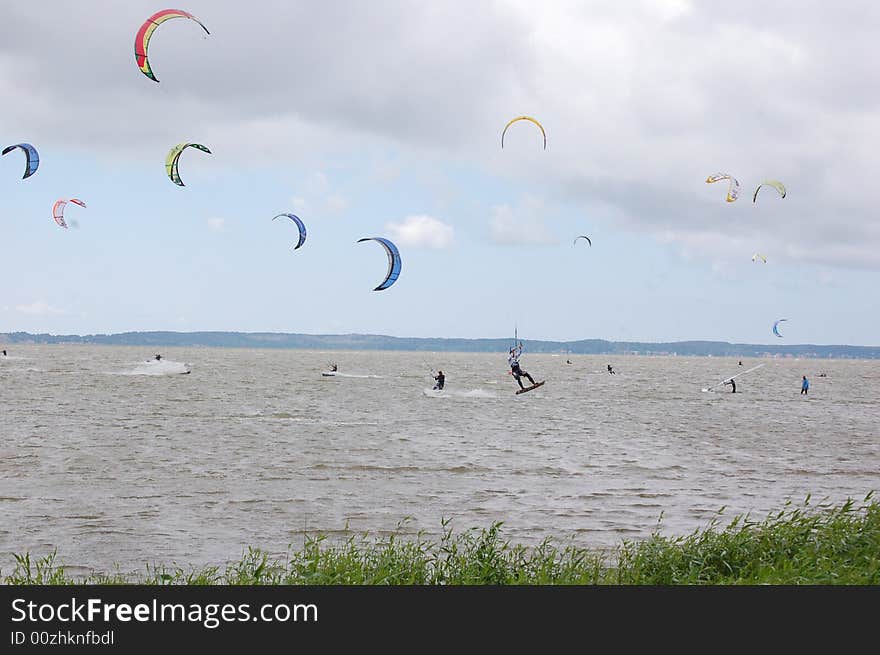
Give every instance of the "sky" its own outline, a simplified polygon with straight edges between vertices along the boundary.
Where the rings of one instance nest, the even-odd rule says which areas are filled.
[[[869,2],[776,2],[700,3],[675,0],[534,3],[525,1],[416,3],[407,1],[323,2],[188,0],[177,6],[197,16],[210,32],[183,18],[165,22],[154,32],[148,55],[159,84],[142,75],[134,61],[134,34],[149,15],[167,6],[142,1],[48,1],[0,6],[0,147],[27,141],[41,153],[38,173],[23,181],[24,154],[18,149],[0,158],[0,332],[107,333],[138,330],[357,333],[423,337],[506,337],[561,340],[596,338],[639,341],[716,340],[753,343],[880,344],[880,234],[875,189],[879,179],[880,87],[873,83],[880,4]],[[402,273],[392,288],[375,293],[388,268],[384,249],[362,237],[388,237],[401,249]],[[165,155],[180,141],[205,144],[212,155],[189,148],[180,157],[181,188],[165,175]],[[737,202],[725,202],[726,182],[705,183],[711,173],[730,173],[742,184]],[[87,207],[66,206],[67,230],[52,221],[52,204],[59,198],[80,198]],[[298,250],[294,223],[271,219],[283,211],[297,214],[308,227],[307,241]],[[506,122],[519,115],[535,116],[547,131],[547,148],[536,126],[520,120],[499,141]],[[787,196],[765,186],[754,203],[751,194],[765,178],[782,180]],[[770,330],[783,317],[782,339]]]

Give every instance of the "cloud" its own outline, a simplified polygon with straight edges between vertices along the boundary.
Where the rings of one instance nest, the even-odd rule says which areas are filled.
[[[454,231],[453,227],[437,219],[427,215],[410,215],[405,218],[402,223],[386,223],[386,228],[394,241],[399,245],[414,247],[422,247],[434,249],[445,249],[450,247],[453,242]]]
[[[328,177],[322,171],[317,171],[308,176],[305,181],[304,187],[309,194],[314,195],[324,195],[330,190],[330,183]]]
[[[302,214],[325,215],[333,215],[343,213],[350,205],[345,197],[333,190],[333,186],[329,177],[321,171],[316,171],[305,177],[298,187],[304,191],[304,195],[299,195],[291,197],[291,205],[294,212]]]
[[[533,212],[534,203],[525,203],[531,206],[516,213],[508,204],[496,206],[492,208],[492,215],[489,221],[490,238],[495,244],[508,246],[513,245],[549,245],[558,242],[548,231],[543,220]]]
[[[289,165],[363,152],[356,163],[382,180],[396,177],[396,161],[414,162],[419,174],[452,163],[518,181],[539,180],[544,190],[584,210],[597,205],[613,208],[620,226],[638,232],[669,231],[685,245],[707,231],[736,239],[745,226],[762,241],[784,244],[787,257],[824,265],[880,269],[880,233],[875,216],[873,188],[880,171],[874,145],[880,132],[880,87],[864,82],[875,78],[873,52],[880,3],[854,2],[852,11],[841,11],[831,3],[809,0],[797,5],[746,0],[723,6],[679,0],[634,0],[630,4],[560,0],[537,11],[529,1],[415,3],[399,0],[376,3],[347,3],[344,13],[331,4],[254,0],[245,13],[234,3],[209,3],[193,10],[212,32],[209,37],[188,20],[164,23],[150,53],[161,87],[139,74],[130,51],[133,32],[150,11],[145,4],[86,1],[53,4],[51,22],[38,3],[5,3],[3,24],[15,26],[0,43],[0,95],[16,99],[4,106],[4,130],[56,148],[150,159],[156,143],[175,143],[182,125],[218,152],[235,153],[222,163],[230,168]],[[500,159],[498,137],[505,122],[518,113],[535,115],[548,131],[548,150],[539,152],[541,167],[523,166],[514,147]],[[342,212],[347,205],[324,172],[316,172],[296,192],[316,213]],[[743,183],[743,197],[728,208],[704,177],[717,169],[731,172]],[[748,199],[756,184],[766,177],[782,180],[790,190],[786,200],[753,206]],[[538,220],[498,215],[492,225],[521,221],[534,225]],[[515,238],[493,228],[494,239]],[[174,120],[156,120],[172,108]],[[70,70],[83,73],[70,85]]]
[[[331,214],[335,214],[343,212],[347,209],[349,205],[347,200],[343,197],[332,193],[325,198],[325,204],[327,212]]]
[[[15,307],[16,311],[25,314],[38,316],[57,315],[66,313],[65,311],[51,306],[43,300],[37,300],[28,305],[18,305]]]
[[[224,218],[216,217],[212,217],[207,220],[208,225],[211,230],[218,232],[222,232],[226,231],[226,221]]]
[[[298,196],[292,196],[291,199],[291,205],[294,212],[299,213],[305,213],[308,208],[308,204],[306,200],[302,197]]]

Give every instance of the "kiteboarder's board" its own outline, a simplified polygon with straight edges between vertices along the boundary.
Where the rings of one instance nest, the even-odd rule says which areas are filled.
[[[336,372],[322,372],[322,376],[328,376],[328,377],[332,376],[336,376]]]
[[[545,384],[545,381],[541,381],[529,387],[526,387],[522,389],[516,391],[517,396],[518,395],[522,393],[530,391],[539,387]]]

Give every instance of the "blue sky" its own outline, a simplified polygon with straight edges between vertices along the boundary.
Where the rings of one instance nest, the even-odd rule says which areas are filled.
[[[879,94],[860,82],[860,48],[870,51],[871,31],[820,3],[705,11],[686,2],[647,1],[625,10],[602,3],[552,3],[536,18],[524,2],[422,6],[402,2],[299,4],[264,1],[243,18],[236,2],[187,2],[213,34],[206,36],[189,20],[170,21],[157,30],[149,52],[159,85],[139,73],[131,50],[137,26],[159,7],[146,2],[58,4],[56,16],[23,5],[0,10],[12,38],[0,46],[0,146],[29,141],[41,151],[40,170],[24,181],[21,151],[0,158],[3,296],[0,300],[0,331],[86,333],[137,330],[212,330],[379,333],[400,336],[499,337],[513,332],[534,339],[719,340],[759,343],[839,343],[877,345],[880,229],[874,207]],[[404,266],[399,281],[385,292],[372,292],[386,271],[386,256],[378,243],[355,243],[363,236],[388,236],[400,246]],[[182,189],[165,176],[164,154],[181,140],[204,143],[214,154],[188,149],[181,157]],[[739,201],[726,204],[722,184],[705,184],[708,173],[731,172],[743,183]],[[535,115],[548,130],[547,151],[533,125],[514,124],[500,149],[501,127],[519,114]],[[296,212],[308,226],[308,241],[294,253],[295,227],[271,218],[279,212]],[[67,206],[69,230],[60,229],[50,218],[54,200],[80,197],[88,207]],[[789,189],[785,200],[765,189],[754,204],[751,191],[766,176],[781,179]],[[784,316],[784,341],[771,335],[772,322]],[[594,246],[571,244],[577,234],[589,234]],[[751,262],[755,250],[767,254],[767,265]],[[859,10],[880,17],[871,4]]]

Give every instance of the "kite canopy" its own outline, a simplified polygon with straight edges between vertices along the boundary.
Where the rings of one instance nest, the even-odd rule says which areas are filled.
[[[734,177],[728,174],[719,173],[711,175],[706,179],[706,183],[712,183],[727,179],[729,183],[726,199],[727,202],[734,202],[738,197],[740,184]]]
[[[587,241],[590,246],[592,245],[591,241],[589,237],[585,235],[579,235],[574,239],[573,244],[574,245],[577,243],[578,239],[583,239]]]
[[[787,321],[787,319],[783,318],[774,322],[772,330],[774,334],[778,337],[782,338],[783,335],[780,334],[778,330],[778,325],[782,322]]]
[[[212,154],[210,150],[205,146],[197,143],[180,143],[173,147],[167,155],[165,164],[167,174],[174,183],[180,186],[185,186],[180,177],[178,167],[179,163],[179,159],[184,149],[192,147],[202,151],[208,154]]]
[[[22,149],[25,153],[26,161],[25,171],[22,179],[25,179],[35,173],[39,165],[39,156],[36,149],[32,145],[25,143],[20,143],[3,148],[2,155],[4,155],[18,148]]]
[[[760,260],[764,263],[767,263],[767,259],[765,255],[756,252],[751,258],[753,262],[758,262],[756,261]]]
[[[294,250],[302,246],[306,238],[306,227],[300,218],[293,214],[289,213],[283,213],[275,216],[272,220],[274,220],[280,217],[287,217],[296,224],[299,232],[299,240],[297,244],[294,248]]]
[[[509,127],[516,122],[525,120],[534,123],[540,130],[543,137],[543,146],[546,151],[547,140],[546,133],[542,125],[535,118],[528,116],[518,116],[509,121],[504,128],[501,137],[501,146],[504,147],[504,137]]]
[[[755,190],[753,197],[753,203],[756,202],[757,196],[760,189],[764,186],[769,186],[775,188],[783,199],[786,195],[786,190],[784,185],[780,181],[776,180],[764,180]]]
[[[53,207],[53,218],[58,225],[64,228],[68,228],[63,216],[65,207],[69,202],[85,208],[86,204],[81,200],[74,198],[69,199],[60,199],[56,201]]]
[[[136,34],[134,50],[137,64],[142,73],[154,81],[159,82],[152,71],[148,57],[148,46],[154,31],[165,21],[176,18],[186,18],[194,21],[200,25],[206,33],[210,34],[207,28],[195,17],[191,14],[182,10],[166,9],[153,14],[145,21]]]
[[[399,252],[396,246],[388,239],[376,237],[370,238],[362,238],[358,240],[358,243],[371,240],[379,242],[385,249],[388,256],[388,270],[384,279],[377,287],[372,290],[379,291],[389,288],[398,278],[401,270],[401,260]]]

